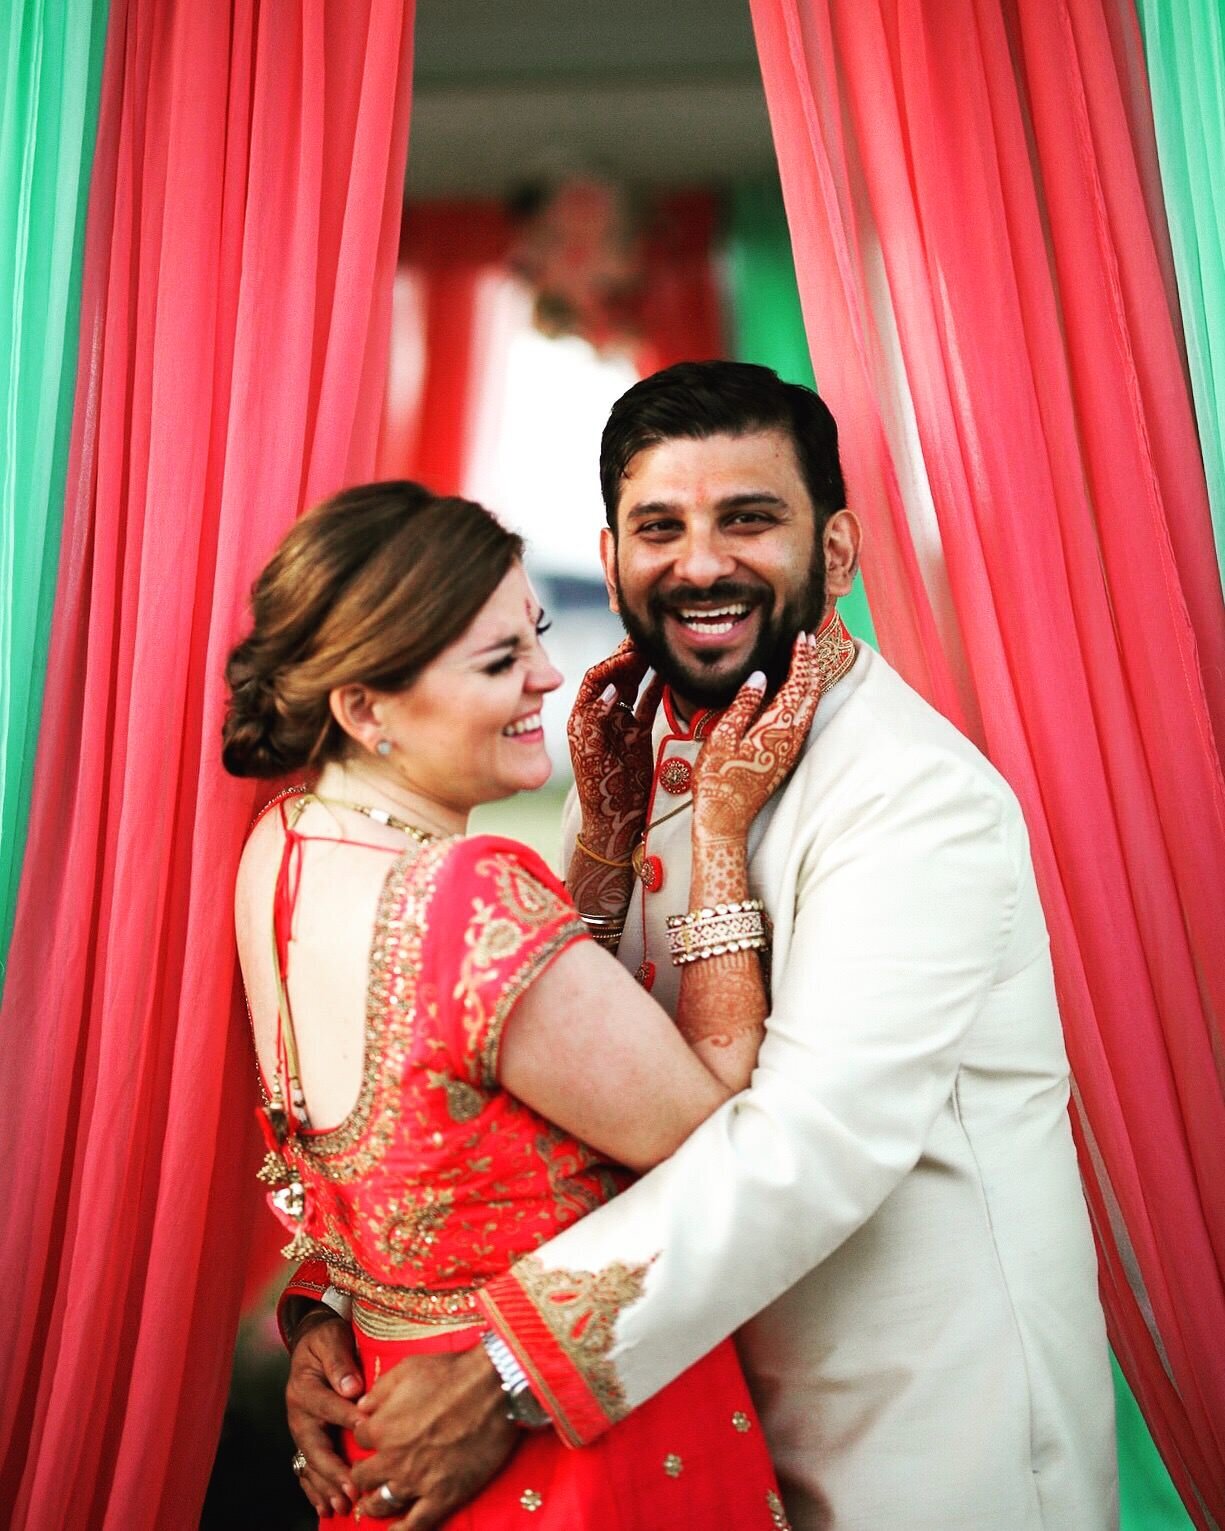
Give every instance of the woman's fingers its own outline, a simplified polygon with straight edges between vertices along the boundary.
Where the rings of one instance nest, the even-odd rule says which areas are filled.
[[[744,736],[760,709],[765,692],[766,678],[763,672],[755,671],[745,681],[719,721],[713,733],[721,736],[730,743],[737,744]]]
[[[639,652],[628,636],[609,657],[595,665],[586,673],[576,695],[576,707],[589,705],[596,700],[610,683],[614,685],[620,698],[632,703],[648,666],[647,660]]]

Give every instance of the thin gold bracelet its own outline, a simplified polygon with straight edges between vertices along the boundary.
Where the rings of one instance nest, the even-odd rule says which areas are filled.
[[[616,869],[629,869],[632,864],[632,859],[627,857],[624,861],[616,861],[610,860],[595,852],[587,846],[580,835],[576,835],[576,845],[579,850],[590,859],[605,866]]]

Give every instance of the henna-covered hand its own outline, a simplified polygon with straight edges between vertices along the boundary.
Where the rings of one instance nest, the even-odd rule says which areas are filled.
[[[568,725],[571,754],[582,813],[581,844],[575,848],[566,881],[577,907],[584,913],[612,917],[625,914],[634,880],[629,856],[645,818],[653,770],[652,725],[662,688],[656,677],[634,704],[648,664],[627,638],[611,657],[589,671],[580,688]]]
[[[568,735],[575,780],[582,812],[584,837],[593,849],[607,855],[630,844],[641,824],[648,799],[653,769],[652,724],[662,688],[656,677],[634,705],[649,665],[627,637],[610,657],[593,667],[582,681],[568,723]]]
[[[801,632],[796,639],[788,675],[776,695],[762,706],[764,678],[751,676],[707,738],[695,768],[693,788],[695,845],[700,838],[713,842],[743,841],[754,818],[788,777],[800,758],[820,698],[815,636]]]

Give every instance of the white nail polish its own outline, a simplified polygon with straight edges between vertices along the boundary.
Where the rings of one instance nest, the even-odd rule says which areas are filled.
[[[610,683],[601,694],[600,701],[606,705],[610,704],[615,698],[617,694],[615,683]]]
[[[764,672],[758,671],[754,672],[750,675],[745,683],[748,687],[764,691],[766,683],[766,678]]]

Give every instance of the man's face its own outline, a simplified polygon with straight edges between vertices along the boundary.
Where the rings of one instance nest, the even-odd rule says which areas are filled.
[[[689,707],[724,707],[754,670],[762,669],[773,687],[785,676],[796,633],[817,628],[826,605],[823,560],[812,507],[789,436],[780,430],[668,441],[640,452],[630,461],[617,509],[617,539],[605,530],[601,547],[611,606],[657,673]]]

